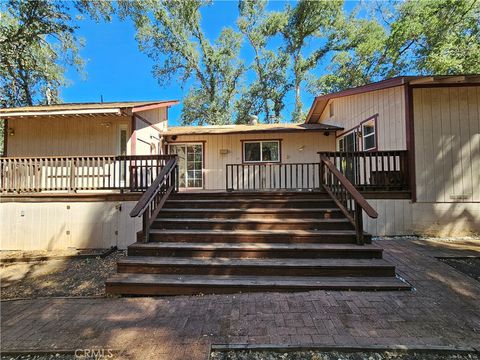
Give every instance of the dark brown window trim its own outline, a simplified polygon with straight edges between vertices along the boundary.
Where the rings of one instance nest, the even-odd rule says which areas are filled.
[[[241,141],[242,160],[242,164],[266,164],[270,163],[275,164],[282,163],[282,140],[284,139],[244,139],[239,141]],[[279,143],[279,160],[277,161],[245,161],[245,154],[244,143],[247,142],[268,142],[271,141],[269,142],[276,141]]]

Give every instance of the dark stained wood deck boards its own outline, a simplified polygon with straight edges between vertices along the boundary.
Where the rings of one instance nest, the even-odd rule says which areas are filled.
[[[106,285],[108,293],[117,294],[158,295],[181,295],[233,293],[242,292],[285,291],[339,290],[373,291],[380,290],[386,291],[395,290],[411,290],[409,285],[394,277],[359,277],[355,278],[345,277],[303,277],[281,276],[213,276],[185,275],[129,274],[118,274],[108,280]]]
[[[213,275],[257,275],[332,276],[395,276],[394,267],[384,260],[380,259],[263,259],[207,258],[146,257],[138,256],[120,260],[116,263],[118,272],[143,273],[182,274]]]
[[[359,251],[351,249],[333,248],[329,248],[325,249],[321,248],[295,247],[289,248],[288,245],[296,245],[294,244],[282,244],[288,246],[283,247],[278,246],[270,247],[249,247],[248,243],[238,244],[217,244],[203,247],[198,244],[185,242],[183,245],[194,245],[192,246],[176,246],[181,243],[158,243],[159,245],[155,247],[138,247],[130,246],[128,249],[128,256],[157,256],[196,257],[212,258],[218,256],[218,257],[239,258],[295,258],[306,259],[329,258],[363,258],[367,259],[378,258],[382,258],[382,253],[381,249],[367,249]],[[230,247],[224,245],[243,245],[240,247]],[[175,246],[164,246],[167,244],[174,244]]]
[[[369,244],[372,235],[364,234],[367,245],[361,246],[356,243],[356,233],[351,223],[330,197],[324,192],[272,192],[251,192],[241,193],[209,192],[191,193],[185,192],[171,195],[154,221],[149,234],[149,243],[138,242],[128,246],[128,257],[117,262],[117,274],[106,282],[107,293],[130,295],[178,295],[270,291],[348,290],[408,290],[409,285],[396,278],[394,266],[382,259],[383,249]],[[143,239],[140,232],[138,238]]]

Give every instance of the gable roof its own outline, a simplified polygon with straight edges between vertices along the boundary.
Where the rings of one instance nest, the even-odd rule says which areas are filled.
[[[435,75],[433,76],[404,76],[396,77],[365,85],[347,89],[334,93],[327,94],[315,97],[312,105],[307,115],[305,122],[308,123],[313,123],[317,122],[325,108],[329,100],[337,98],[359,94],[399,86],[406,85],[437,86],[443,84],[467,83],[480,84],[480,75]]]
[[[130,115],[130,113],[152,109],[165,107],[177,104],[179,100],[168,100],[164,101],[139,101],[117,102],[85,103],[69,103],[50,105],[43,105],[0,109],[0,117],[4,118],[11,117],[36,116],[76,115],[87,114],[95,114],[126,115]]]
[[[168,136],[179,135],[206,135],[229,134],[254,133],[269,133],[274,132],[278,133],[295,132],[320,131],[326,132],[342,130],[342,128],[335,126],[324,124],[268,124],[246,125],[224,125],[202,126],[189,126],[169,127],[164,135]]]

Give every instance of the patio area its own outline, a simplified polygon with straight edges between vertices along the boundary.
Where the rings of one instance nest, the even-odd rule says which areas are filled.
[[[77,299],[57,298],[28,300],[2,301],[1,327],[2,331],[1,351],[29,350],[105,348],[117,350],[124,358],[141,359],[207,359],[211,344],[239,344],[366,347],[400,345],[408,347],[443,347],[477,349],[480,342],[480,315],[478,301],[480,297],[480,283],[440,261],[435,257],[456,256],[480,256],[480,239],[461,241],[433,241],[399,238],[375,240],[375,244],[384,248],[385,258],[396,265],[398,274],[413,285],[415,290],[411,292],[339,292],[317,291],[302,293],[267,293],[159,298],[89,298]]]

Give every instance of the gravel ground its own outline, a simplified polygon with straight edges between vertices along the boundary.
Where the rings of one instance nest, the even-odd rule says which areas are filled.
[[[448,354],[416,352],[406,353],[402,353],[393,351],[383,352],[340,352],[334,351],[330,352],[316,351],[273,352],[265,351],[229,351],[227,352],[212,352],[210,359],[215,360],[480,360],[479,356],[475,354]]]
[[[480,281],[480,258],[458,258],[460,259],[452,258],[441,258],[439,260],[453,267],[457,270],[479,281]]]
[[[108,249],[67,249],[65,250],[40,250],[30,251],[8,250],[0,251],[0,260],[6,260],[14,258],[41,258],[48,257],[71,256],[89,254],[101,254]]]
[[[99,257],[83,259],[63,259],[24,263],[4,264],[0,266],[0,299],[27,298],[63,296],[105,296],[105,280],[116,272],[116,263],[118,259],[125,256],[125,251],[117,251],[103,259]]]
[[[91,357],[80,355],[82,356],[76,356],[73,354],[50,354],[46,355],[23,355],[14,357],[12,356],[0,356],[0,360],[98,360],[102,359],[115,360],[124,360],[125,358],[120,356],[116,354],[112,354],[112,356],[105,354],[105,356],[96,357],[90,356]]]

